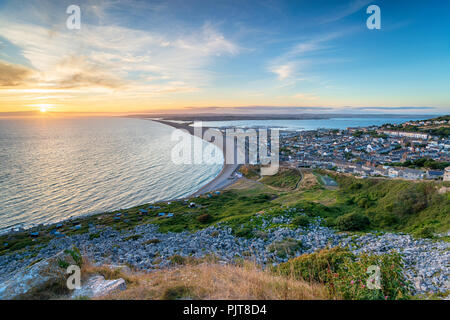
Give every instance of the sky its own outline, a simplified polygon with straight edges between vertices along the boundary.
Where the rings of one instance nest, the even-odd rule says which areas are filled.
[[[92,1],[0,0],[0,112],[28,112],[32,111],[122,113],[151,112],[180,112],[184,110],[224,110],[231,107],[267,107],[272,111],[276,107],[289,107],[309,113],[336,112],[442,114],[450,114],[450,2],[438,0],[404,1],[387,0],[371,1],[361,0],[339,1],[335,0],[257,1],[212,0],[202,1],[177,0],[171,1],[148,1],[114,0]],[[65,12],[70,5],[79,5],[81,12],[80,30],[67,28],[66,22],[70,15]],[[380,7],[381,29],[369,29],[365,23],[370,16],[366,11],[371,4]]]

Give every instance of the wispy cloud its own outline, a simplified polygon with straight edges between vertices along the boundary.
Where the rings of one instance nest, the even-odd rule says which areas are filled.
[[[430,107],[426,106],[422,107],[408,106],[401,106],[395,107],[397,106],[394,106],[390,107],[356,107],[352,109],[359,110],[429,110],[438,109],[435,107]]]
[[[296,70],[296,66],[293,62],[279,65],[274,65],[270,67],[270,71],[276,74],[278,79],[278,80],[282,81],[291,78],[294,73]]]
[[[349,2],[341,2],[337,7],[333,6],[324,14],[316,18],[314,21],[317,24],[326,24],[335,22],[345,18],[351,15],[364,8],[374,2],[371,0],[354,0]]]
[[[71,88],[99,88],[102,93],[104,88],[113,90],[118,88],[139,95],[184,92],[191,92],[208,85],[213,76],[208,70],[208,65],[216,58],[225,55],[233,56],[240,52],[240,47],[222,34],[214,24],[207,21],[199,28],[179,32],[146,31],[118,25],[94,25],[83,22],[81,31],[71,31],[64,28],[49,28],[36,24],[16,22],[5,15],[0,15],[0,35],[19,48],[23,56],[35,70],[34,82],[29,79],[26,90],[30,86],[42,87],[55,90]],[[3,85],[16,85],[31,73],[17,67],[14,72],[3,72],[2,79]],[[103,3],[103,6],[91,5],[88,10],[104,20],[107,15],[106,8],[117,3]],[[17,77],[12,80],[12,73]]]
[[[23,85],[29,78],[33,73],[33,71],[25,67],[18,65],[11,64],[0,61],[0,87],[11,87]]]
[[[305,100],[309,100],[310,101],[319,99],[319,97],[317,95],[308,93],[298,93],[292,96],[295,99]]]
[[[327,53],[335,49],[334,40],[347,36],[354,32],[357,29],[351,28],[344,28],[339,31],[321,34],[299,41],[293,45],[286,51],[277,57],[273,58],[269,63],[268,70],[272,73],[276,74],[278,80],[286,82],[287,80],[291,85],[298,81],[313,80],[317,78],[313,75],[307,73],[307,69],[319,64],[324,64],[332,62],[336,62],[336,59],[324,58],[320,56]]]

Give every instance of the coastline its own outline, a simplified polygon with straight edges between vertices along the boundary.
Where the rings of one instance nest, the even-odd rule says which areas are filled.
[[[227,155],[226,144],[224,142],[222,151],[224,162],[222,169],[216,177],[198,190],[192,194],[185,197],[185,198],[189,198],[193,196],[198,196],[209,192],[216,191],[223,189],[227,187],[237,181],[238,179],[233,177],[233,174],[239,169],[240,165],[238,164],[226,164]],[[185,130],[190,134],[194,136],[194,127],[188,125],[184,123],[177,123],[169,121],[163,120],[159,120],[147,118],[146,120],[148,120],[156,122],[172,127],[176,129]],[[209,143],[212,141],[207,141],[203,136],[204,132],[208,130],[217,130],[215,129],[206,127],[202,127],[202,139]],[[233,154],[236,154],[237,150],[237,146],[233,144],[235,149]]]
[[[210,192],[223,189],[237,181],[238,179],[232,177],[234,173],[241,165],[228,165],[224,163],[222,169],[219,174],[206,184],[196,191],[185,196],[163,200],[167,202],[186,199],[198,196]],[[0,231],[0,236],[10,235],[22,232],[28,232],[61,224],[80,219],[88,219],[93,216],[101,215],[105,211],[101,211],[97,212],[92,212],[80,215],[73,215],[51,223],[42,223],[23,228],[13,226],[7,227]],[[150,119],[145,118],[142,120],[148,120],[157,122],[178,129],[183,129],[189,132],[189,134],[194,135],[194,128],[188,125],[175,123],[167,121]],[[225,163],[226,150],[221,150],[224,157],[224,161]],[[203,132],[211,128],[204,127]],[[116,208],[119,209],[126,209],[124,208]],[[204,141],[211,142],[206,140]]]

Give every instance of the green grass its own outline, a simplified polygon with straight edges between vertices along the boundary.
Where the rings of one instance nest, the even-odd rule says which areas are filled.
[[[296,186],[301,177],[300,171],[293,169],[288,168],[286,169],[281,169],[276,175],[270,176],[264,176],[260,181],[265,184],[273,187],[293,190]]]

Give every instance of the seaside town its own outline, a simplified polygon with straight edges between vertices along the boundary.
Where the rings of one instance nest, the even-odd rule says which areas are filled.
[[[371,176],[378,177],[400,178],[410,180],[421,180],[426,179],[450,181],[450,138],[448,132],[450,120],[446,117],[425,121],[412,121],[397,125],[386,124],[382,126],[373,126],[362,128],[348,128],[344,130],[324,129],[298,132],[286,131],[281,133],[280,150],[280,161],[292,166],[330,169],[363,177]],[[440,129],[426,130],[431,127]]]

